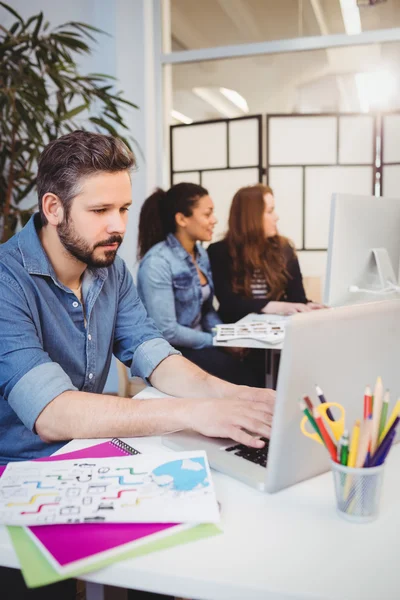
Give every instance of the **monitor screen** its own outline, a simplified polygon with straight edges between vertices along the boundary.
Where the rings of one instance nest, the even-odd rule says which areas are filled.
[[[390,299],[400,298],[400,293],[396,288],[398,284],[400,249],[400,199],[369,196],[363,196],[344,194],[333,194],[331,204],[330,227],[327,266],[324,295],[324,302],[330,306],[338,306]]]

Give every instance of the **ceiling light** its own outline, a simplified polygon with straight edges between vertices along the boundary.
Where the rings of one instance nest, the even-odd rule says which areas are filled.
[[[249,113],[249,108],[247,102],[243,96],[236,91],[228,88],[221,87],[219,90],[223,95],[245,113]]]
[[[357,5],[357,0],[340,0],[340,4],[341,8],[342,16],[344,23],[345,30],[348,35],[360,34],[362,31],[360,13],[359,9]]]
[[[234,118],[242,115],[242,111],[241,111],[234,105],[230,102],[219,92],[219,88],[195,87],[192,91],[196,95],[209,104],[215,109],[223,116],[227,118]]]
[[[185,124],[189,124],[193,123],[193,119],[190,118],[180,112],[175,110],[171,110],[171,116],[176,120],[180,122]]]

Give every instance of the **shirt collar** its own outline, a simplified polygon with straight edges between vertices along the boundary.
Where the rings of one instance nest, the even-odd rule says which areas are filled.
[[[167,236],[166,240],[168,245],[174,249],[182,258],[186,258],[188,257],[191,259],[190,255],[181,244],[175,236],[171,233],[170,232]],[[199,255],[199,249],[197,244],[196,242],[195,249],[196,255]]]
[[[50,261],[41,243],[38,233],[41,227],[41,219],[39,213],[35,213],[18,235],[18,243],[25,269],[32,275],[37,275],[48,276],[52,278],[54,282],[60,285]],[[107,268],[91,269],[92,273],[104,280],[108,277],[108,272]]]

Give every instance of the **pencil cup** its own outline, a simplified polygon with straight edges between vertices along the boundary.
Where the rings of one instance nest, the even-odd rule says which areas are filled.
[[[347,467],[332,461],[331,463],[336,495],[337,512],[343,518],[354,523],[364,523],[372,521],[378,517],[383,475],[384,465],[368,468],[355,468]]]

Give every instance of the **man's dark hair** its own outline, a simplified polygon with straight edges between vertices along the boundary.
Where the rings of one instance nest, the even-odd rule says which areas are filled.
[[[134,155],[121,140],[112,136],[80,130],[77,130],[52,141],[45,147],[38,160],[37,188],[39,209],[43,225],[47,225],[47,219],[43,213],[42,202],[43,194],[52,193],[59,197],[63,205],[66,219],[68,219],[72,200],[79,192],[83,177],[102,172],[114,173],[121,171],[130,171],[136,164]]]

